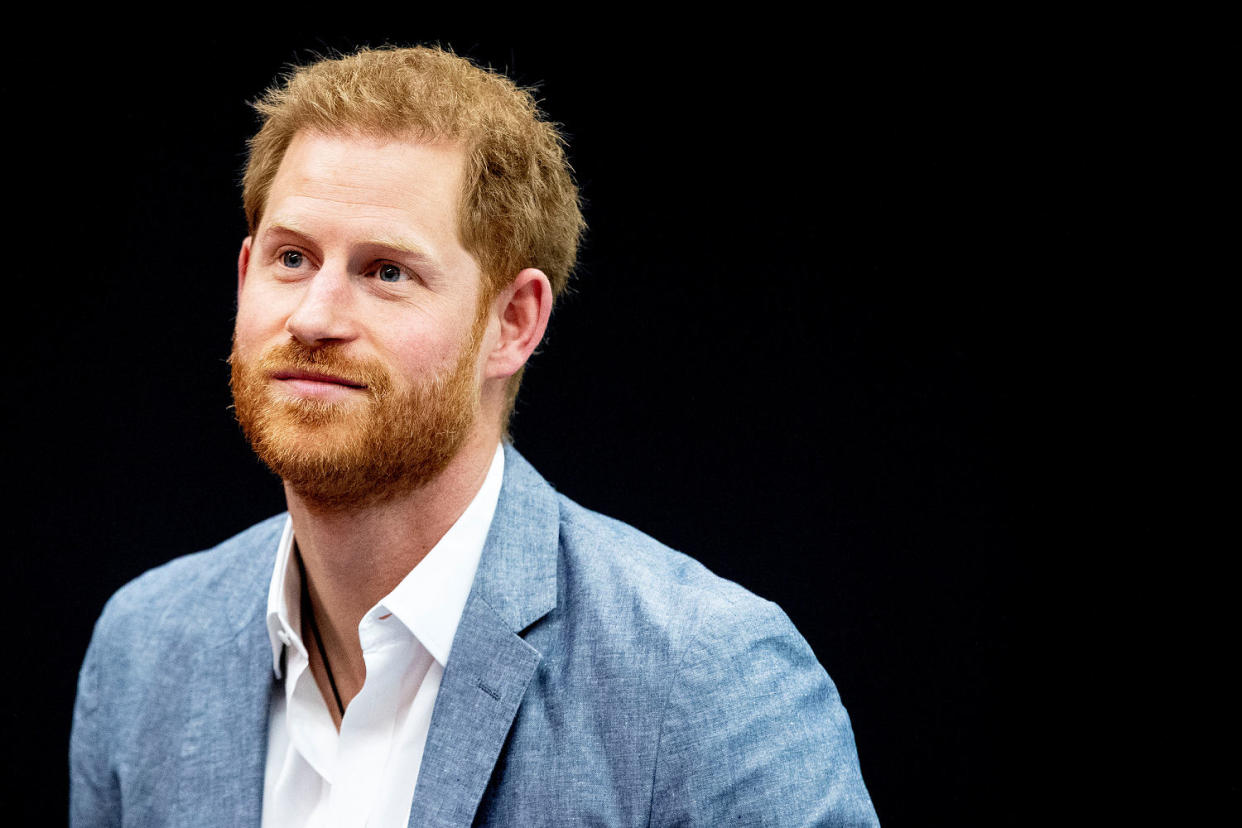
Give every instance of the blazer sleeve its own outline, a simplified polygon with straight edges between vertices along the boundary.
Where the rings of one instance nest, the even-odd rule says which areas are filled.
[[[94,828],[98,826],[118,826],[122,825],[120,796],[108,757],[106,728],[101,727],[102,683],[102,630],[106,621],[102,618],[97,625],[80,672],[70,739],[70,825],[74,828]]]
[[[700,611],[696,630],[672,682],[661,726],[653,790],[652,825],[878,826],[878,821],[862,778],[849,719],[833,683],[789,618],[773,603],[751,599]]]

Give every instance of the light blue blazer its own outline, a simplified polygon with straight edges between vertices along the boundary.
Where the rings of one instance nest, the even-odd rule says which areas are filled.
[[[437,698],[413,803],[409,826],[874,825],[878,822],[862,779],[849,721],[832,681],[781,610],[626,525],[587,510],[559,494],[514,450],[507,446],[505,473],[497,510]],[[267,591],[285,515],[256,525],[212,550],[181,558],[139,577],[112,597],[98,622],[81,672],[71,740],[71,823],[76,826],[258,826],[261,817],[269,704],[277,690],[265,622]]]

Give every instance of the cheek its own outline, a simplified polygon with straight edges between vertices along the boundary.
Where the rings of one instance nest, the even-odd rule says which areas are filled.
[[[384,340],[374,336],[375,341],[386,341],[386,356],[395,370],[400,372],[406,379],[415,380],[449,370],[455,365],[463,342],[448,333],[423,330],[405,330],[398,336],[389,337]]]
[[[244,308],[240,308],[235,322],[233,341],[233,348],[236,355],[242,359],[249,360],[257,359],[265,349],[272,344],[274,336],[263,319],[252,313],[248,313]]]
[[[239,305],[235,321],[235,338],[239,343],[251,340],[258,331],[259,321],[251,306],[242,301]]]
[[[238,308],[235,324],[235,337],[239,343],[259,341],[283,330],[288,316],[283,307],[284,298],[275,292],[263,289],[256,285],[256,280],[250,280],[239,295]]]

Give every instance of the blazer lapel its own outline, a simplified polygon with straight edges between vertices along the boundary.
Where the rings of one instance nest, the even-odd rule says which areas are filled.
[[[413,826],[470,826],[531,679],[542,656],[518,634],[556,607],[556,569],[560,514],[555,492],[511,446],[506,446],[505,477],[496,511],[472,590],[459,624],[433,712],[408,825]]]
[[[223,582],[233,586],[220,603],[214,628],[219,631],[218,641],[195,654],[190,680],[192,685],[180,759],[180,786],[171,823],[202,826],[259,826],[261,822],[270,699],[274,681],[271,646],[264,619],[267,592],[282,520],[272,522],[273,531],[257,537],[253,555],[242,557],[243,564],[224,574]]]
[[[468,603],[462,617],[449,664],[443,676],[423,756],[409,822],[410,826],[469,826],[523,696],[541,655],[512,632],[484,601],[473,597]]]
[[[243,636],[201,656],[195,672],[197,681],[191,705],[192,713],[182,751],[180,805],[175,822],[179,824],[207,826],[259,826],[261,821],[270,695],[274,680],[270,645],[264,625],[253,623]]]

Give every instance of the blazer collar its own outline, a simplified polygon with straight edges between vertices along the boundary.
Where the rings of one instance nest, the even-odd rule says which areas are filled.
[[[500,496],[472,589],[472,595],[487,603],[513,632],[519,632],[556,607],[557,585],[557,553],[559,538],[559,506],[556,492],[511,444],[505,444],[505,471]]]

